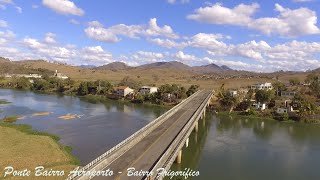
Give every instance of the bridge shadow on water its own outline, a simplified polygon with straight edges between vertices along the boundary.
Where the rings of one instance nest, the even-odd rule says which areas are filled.
[[[182,171],[186,172],[188,168],[193,171],[197,171],[197,168],[199,164],[203,149],[204,149],[205,144],[207,136],[210,131],[211,125],[213,118],[213,114],[212,116],[211,112],[207,112],[206,115],[205,119],[200,119],[199,121],[198,132],[193,131],[190,135],[188,147],[184,146],[182,150],[182,159],[181,164],[177,164],[176,162],[173,163],[170,170],[173,171]],[[173,180],[181,180],[186,178],[179,176],[181,177],[172,177]],[[169,180],[170,178],[171,177],[166,177],[163,179]],[[191,177],[187,178],[191,180]]]

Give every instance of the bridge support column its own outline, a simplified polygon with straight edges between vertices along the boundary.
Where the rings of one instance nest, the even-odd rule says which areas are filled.
[[[176,163],[181,164],[182,158],[182,150],[180,150],[176,158]]]
[[[187,138],[186,143],[186,147],[188,147],[189,143],[189,138]]]
[[[196,121],[195,124],[194,131],[197,132],[198,132],[198,121]]]

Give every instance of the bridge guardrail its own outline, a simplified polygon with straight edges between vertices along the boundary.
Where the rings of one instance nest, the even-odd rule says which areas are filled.
[[[199,113],[203,113],[201,111],[203,108],[207,104],[213,93],[210,93],[203,103],[199,106],[196,112],[194,113],[189,121],[184,127],[177,137],[171,144],[168,151],[165,152],[151,171],[152,172],[157,172],[157,171],[157,169],[162,168],[166,171],[168,171],[173,163],[179,151],[184,145],[184,143],[189,136],[193,129],[189,127],[192,127],[195,120],[199,117]],[[152,177],[155,179],[162,179],[162,177],[158,176],[158,174],[157,173]],[[145,180],[149,180],[148,176]],[[165,157],[169,156],[170,156],[169,159]]]
[[[127,138],[103,154],[99,156],[99,157],[92,161],[88,164],[80,169],[79,171],[86,171],[93,167],[97,166],[104,159],[110,155],[114,153],[122,147],[123,147],[134,139],[140,136],[141,139],[145,137],[147,135],[164,121],[166,120],[168,116],[177,111],[179,107],[188,102],[197,94],[201,91],[199,90],[189,97],[183,100],[177,105],[166,112],[142,128],[138,131]],[[77,178],[81,178],[83,176],[78,176],[75,174],[65,179],[68,180],[72,180]],[[130,149],[134,144],[133,145],[127,149]]]

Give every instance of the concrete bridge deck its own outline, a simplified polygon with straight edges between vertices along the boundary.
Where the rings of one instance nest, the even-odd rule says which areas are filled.
[[[151,171],[157,163],[161,157],[165,154],[168,149],[172,144],[179,134],[194,115],[199,109],[201,105],[203,105],[204,101],[208,101],[208,96],[210,96],[212,92],[210,91],[201,91],[191,97],[185,102],[173,113],[169,116],[159,125],[130,148],[119,154],[119,156],[114,158],[103,166],[99,166],[99,168],[95,168],[95,170],[105,170],[109,169],[113,171],[114,175],[110,177],[95,177],[92,179],[119,179],[123,180],[132,179],[143,179],[147,176],[127,176],[127,168],[135,168],[136,171]]]

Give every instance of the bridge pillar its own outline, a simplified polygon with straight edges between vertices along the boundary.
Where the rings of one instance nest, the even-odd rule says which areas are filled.
[[[181,164],[182,156],[182,150],[180,150],[176,158],[176,163]]]
[[[206,121],[206,119],[204,118],[202,119],[203,127],[205,127]]]
[[[189,143],[189,138],[187,138],[186,143],[186,147],[188,147]]]
[[[198,132],[198,121],[196,121],[195,124],[194,131],[197,132]]]

